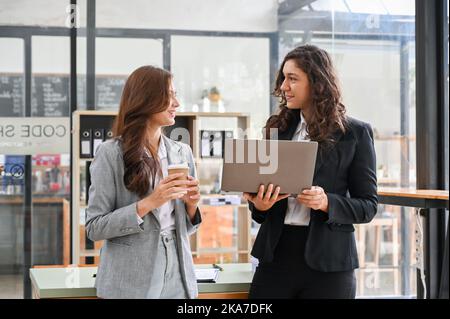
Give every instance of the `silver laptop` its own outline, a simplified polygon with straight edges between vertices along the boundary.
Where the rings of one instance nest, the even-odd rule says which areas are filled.
[[[317,142],[303,141],[265,140],[225,139],[224,162],[222,172],[222,177],[221,190],[229,192],[242,192],[257,193],[260,184],[267,185],[271,183],[282,188],[280,194],[298,194],[303,189],[311,187],[314,173],[318,144]]]

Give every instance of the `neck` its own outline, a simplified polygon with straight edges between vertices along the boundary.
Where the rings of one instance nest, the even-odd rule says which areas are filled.
[[[161,136],[161,127],[158,126],[158,127],[149,126],[147,130],[147,138],[152,148],[156,150],[158,149]]]

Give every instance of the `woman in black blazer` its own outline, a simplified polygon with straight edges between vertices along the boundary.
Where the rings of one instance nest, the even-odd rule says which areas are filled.
[[[251,253],[259,261],[250,290],[250,298],[354,298],[356,290],[354,271],[358,266],[358,261],[353,224],[370,222],[377,211],[377,201],[376,159],[371,125],[346,116],[346,108],[341,101],[341,94],[330,56],[323,50],[311,45],[304,45],[296,48],[287,54],[282,63],[276,79],[274,94],[280,98],[279,114],[270,116],[265,126],[266,138],[271,138],[272,129],[278,129],[278,138],[282,140],[316,140],[319,144],[312,189],[300,190],[297,197],[287,197],[279,187],[261,185],[257,194],[244,193],[244,197],[248,200],[253,219],[261,225]],[[302,169],[300,158],[298,169]]]

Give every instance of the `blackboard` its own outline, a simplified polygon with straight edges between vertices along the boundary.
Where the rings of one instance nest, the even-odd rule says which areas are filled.
[[[117,76],[113,75],[109,76],[101,75],[97,75],[95,82],[96,86],[95,99],[96,97],[96,109],[98,110],[109,109],[118,110],[122,93],[123,87],[126,81],[127,77],[125,76]],[[86,76],[77,76],[77,104],[80,109],[86,109]]]
[[[70,106],[70,82],[69,75],[56,75],[49,74],[45,75],[32,75],[31,116],[48,117],[61,117],[69,116]],[[24,76],[20,74],[0,74],[0,117],[21,117],[25,115],[24,106],[25,93],[24,88]],[[127,78],[126,76],[112,76],[97,75],[96,80],[96,110],[113,109],[117,110],[119,106],[123,88]],[[81,75],[77,77],[77,99],[78,109],[86,109],[86,77]]]
[[[24,75],[12,75],[0,74],[0,117],[22,117],[24,114]]]
[[[32,76],[32,89],[31,112],[32,116],[43,117],[64,117],[69,116],[69,77],[67,76],[47,75],[49,76]]]
[[[96,79],[96,93],[97,109],[116,109],[118,110],[122,93],[123,87],[125,84],[127,78],[126,76],[122,77],[113,76],[109,77],[99,76]]]

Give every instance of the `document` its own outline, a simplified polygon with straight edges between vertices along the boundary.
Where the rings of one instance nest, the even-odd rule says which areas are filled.
[[[197,281],[197,282],[202,283],[212,283],[216,282],[219,273],[219,269],[213,268],[203,268],[201,269],[195,269],[195,273]]]

